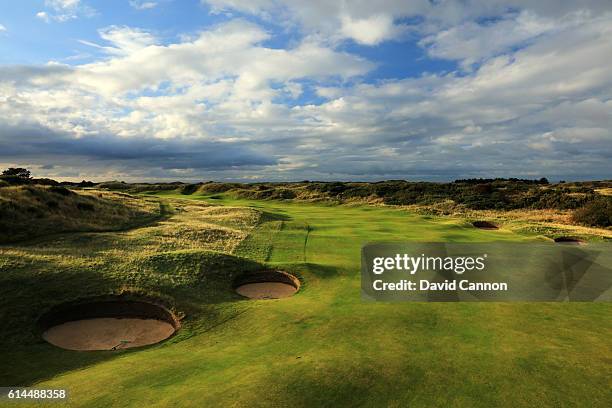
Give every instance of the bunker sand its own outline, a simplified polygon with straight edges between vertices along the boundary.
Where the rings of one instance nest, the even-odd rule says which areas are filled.
[[[169,337],[175,332],[175,328],[169,323],[164,321],[153,319],[127,318],[93,318],[66,322],[50,328],[43,333],[43,338],[48,342],[56,346],[66,349],[84,351],[120,349],[138,347],[157,343]]]
[[[290,284],[282,282],[259,282],[255,283],[247,283],[236,288],[237,293],[245,297],[253,299],[276,299],[289,297],[297,292],[297,288]]]

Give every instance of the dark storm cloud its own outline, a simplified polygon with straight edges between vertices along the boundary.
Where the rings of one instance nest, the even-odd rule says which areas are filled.
[[[240,167],[274,165],[276,160],[234,143],[223,143],[184,138],[162,139],[139,137],[124,138],[110,135],[85,136],[78,138],[33,125],[17,127],[12,127],[0,125],[0,160],[27,160],[44,163],[46,167],[55,159],[68,158],[117,163],[129,167],[156,167],[164,169],[212,169],[219,170]]]

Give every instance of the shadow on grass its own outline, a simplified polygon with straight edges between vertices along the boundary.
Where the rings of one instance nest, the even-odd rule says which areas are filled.
[[[0,249],[5,248],[10,248],[15,246],[28,247],[35,247],[52,243],[65,239],[74,239],[74,237],[89,236],[100,234],[102,236],[107,233],[116,233],[127,232],[135,229],[159,225],[159,223],[169,219],[174,213],[170,205],[160,200],[159,203],[159,213],[154,215],[143,216],[117,227],[101,228],[90,230],[85,229],[75,230],[68,230],[57,233],[53,233],[27,238],[8,241],[0,243]]]
[[[56,305],[81,297],[108,292],[114,285],[101,275],[95,275],[83,270],[76,270],[53,272],[55,265],[51,262],[39,262],[35,263],[37,271],[33,271],[22,268],[5,273],[1,281],[2,291],[2,299],[0,305],[0,316],[3,323],[0,327],[0,382],[1,386],[27,386],[71,370],[79,369],[116,356],[119,353],[107,352],[77,352],[65,350],[49,345],[42,339],[37,324],[39,317],[47,310]]]
[[[4,368],[0,373],[0,383],[4,386],[30,386],[42,381],[50,379],[62,373],[84,368],[125,354],[125,352],[104,351],[92,352],[78,352],[65,350],[46,344],[37,344],[29,346],[22,346],[4,347],[0,355],[0,365]]]
[[[82,352],[59,349],[44,342],[37,326],[38,319],[48,310],[58,305],[76,300],[105,295],[116,295],[127,291],[137,296],[156,298],[170,304],[173,310],[185,318],[183,326],[177,334],[162,344],[174,344],[222,324],[249,307],[232,289],[232,282],[241,274],[266,267],[256,262],[225,254],[207,251],[178,251],[158,254],[141,259],[138,264],[109,262],[92,267],[84,264],[68,267],[53,260],[32,259],[20,264],[7,258],[10,263],[0,266],[0,319],[3,323],[0,328],[0,386],[22,386],[31,385],[70,371],[77,370],[129,353],[145,350],[156,345],[131,350]],[[184,280],[175,279],[182,274],[186,276]]]
[[[260,210],[262,213],[262,222],[281,221],[289,221],[293,218],[284,214],[283,214]]]

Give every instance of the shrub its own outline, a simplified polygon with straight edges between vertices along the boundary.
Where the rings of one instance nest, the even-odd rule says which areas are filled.
[[[194,193],[201,185],[202,184],[187,184],[182,187],[180,191],[182,195],[190,195]]]
[[[612,226],[612,198],[606,197],[602,197],[594,200],[574,212],[573,216],[573,220],[578,223],[590,226],[604,227],[608,227]]]
[[[474,187],[474,191],[479,194],[489,194],[493,192],[493,187],[492,185],[488,183],[483,183],[485,184],[476,184]]]
[[[52,186],[49,190],[54,193],[59,194],[63,196],[68,196],[74,194],[72,191],[64,187],[58,186]]]
[[[32,179],[23,177],[7,175],[1,175],[0,178],[3,181],[11,185],[25,185],[32,184]]]
[[[98,184],[98,187],[101,188],[111,190],[126,190],[130,188],[130,185],[124,182],[115,181],[111,181],[109,182],[105,182]]]
[[[89,203],[77,203],[77,208],[82,211],[94,211],[95,208],[93,204]]]
[[[60,183],[52,179],[46,178],[39,178],[37,179],[33,179],[33,183],[38,185],[42,185],[55,186],[59,185]]]
[[[223,193],[233,189],[243,187],[238,183],[223,183],[212,182],[204,184],[200,187],[200,191],[207,193],[214,194]]]
[[[296,193],[294,191],[287,189],[280,189],[275,192],[275,194],[271,195],[271,198],[276,199],[293,199],[296,197]]]
[[[78,184],[79,187],[94,187],[96,184],[93,182],[84,180],[79,183]]]

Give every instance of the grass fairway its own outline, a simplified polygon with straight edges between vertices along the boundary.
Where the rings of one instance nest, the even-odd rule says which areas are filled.
[[[41,388],[68,388],[71,406],[86,407],[131,406],[407,406],[524,407],[553,406],[608,406],[611,399],[612,305],[589,303],[392,303],[363,303],[360,298],[360,246],[370,241],[446,241],[535,240],[535,236],[522,236],[503,229],[496,231],[477,230],[461,219],[427,217],[388,207],[340,206],[240,200],[162,193],[158,196],[176,211],[166,221],[125,232],[67,234],[34,244],[0,247],[0,275],[3,321],[11,324],[1,329],[4,346],[0,356],[1,385],[35,385]],[[129,289],[168,298],[185,315],[183,330],[167,342],[142,349],[91,353],[60,350],[37,339],[30,327],[37,314],[54,300]],[[244,300],[230,290],[230,277],[261,264],[274,265],[298,276],[303,282],[300,292],[288,299],[261,301]]]

